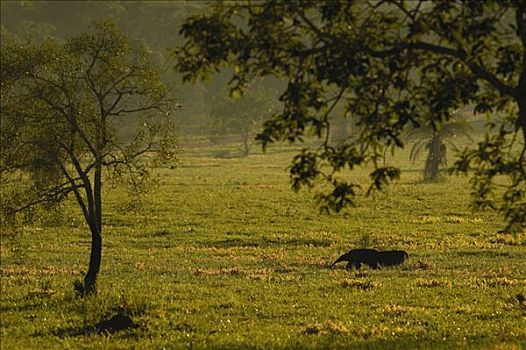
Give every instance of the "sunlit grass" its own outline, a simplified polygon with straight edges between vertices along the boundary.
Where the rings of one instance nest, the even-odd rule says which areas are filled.
[[[291,193],[286,170],[294,151],[286,147],[246,158],[216,158],[218,147],[187,149],[176,169],[157,169],[160,185],[139,203],[128,198],[122,189],[107,187],[103,261],[98,294],[83,300],[75,297],[71,283],[85,271],[89,253],[89,236],[76,207],[69,203],[57,217],[22,227],[16,236],[3,236],[1,248],[1,304],[2,312],[1,339],[2,349],[47,348],[316,348],[469,348],[520,349],[526,346],[526,306],[517,296],[526,294],[526,234],[497,234],[503,223],[495,213],[470,211],[467,178],[453,177],[439,183],[421,184],[420,164],[409,163],[405,154],[388,161],[403,165],[403,177],[385,193],[359,199],[359,206],[334,216],[321,215],[312,199],[314,191]],[[342,266],[331,270],[327,266],[342,253],[358,245],[384,249],[405,249],[412,258],[402,267],[377,270],[345,271]],[[93,326],[124,307],[140,327],[112,334],[99,334]],[[368,178],[366,170],[353,175],[362,182]]]

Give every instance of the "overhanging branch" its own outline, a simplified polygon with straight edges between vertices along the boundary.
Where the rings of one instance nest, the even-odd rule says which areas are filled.
[[[464,50],[451,48],[444,46],[423,42],[412,42],[408,43],[400,43],[399,45],[389,49],[383,50],[366,50],[370,55],[376,58],[386,58],[398,55],[407,50],[419,50],[436,54],[457,58],[469,67],[473,74],[478,78],[488,82],[503,95],[515,97],[516,92],[515,88],[505,84],[483,66],[469,60],[469,56]]]

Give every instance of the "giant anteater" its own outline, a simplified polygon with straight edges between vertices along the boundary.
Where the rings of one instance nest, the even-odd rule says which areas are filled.
[[[354,268],[359,269],[363,263],[374,269],[376,269],[382,266],[390,266],[403,264],[403,263],[409,256],[406,251],[401,250],[383,251],[379,251],[372,249],[353,249],[339,257],[331,266],[332,267],[336,264],[342,261],[347,261],[348,263],[346,269]]]

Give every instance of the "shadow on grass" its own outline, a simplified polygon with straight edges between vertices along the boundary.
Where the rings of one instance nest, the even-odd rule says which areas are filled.
[[[341,341],[341,338],[333,337],[329,335],[319,341],[314,341],[307,346],[299,344],[291,344],[291,346],[286,346],[282,349],[314,349],[319,348],[342,349],[356,349],[365,350],[388,349],[450,349],[473,348],[514,348],[518,343],[517,339],[499,339],[499,342],[494,339],[486,339],[482,338],[478,339],[431,339],[423,337],[407,336],[393,337],[393,339],[371,340],[365,340],[350,342]]]
[[[56,329],[51,332],[52,335],[61,338],[74,337],[96,335],[100,335],[117,334],[121,337],[130,338],[138,338],[137,330],[141,327],[133,327],[128,329],[116,330],[103,330],[97,325],[93,325],[91,326],[75,326],[61,327]],[[46,334],[35,333],[34,336],[39,337]]]
[[[55,329],[51,333],[52,335],[61,338],[72,337],[92,335],[99,334],[99,331],[93,326],[85,326],[81,327],[73,326],[63,327]],[[35,336],[42,336],[45,334],[35,334]]]
[[[140,325],[133,321],[130,316],[122,312],[118,312],[109,318],[105,318],[99,322],[93,325],[85,325],[78,327],[72,326],[59,328],[52,331],[53,335],[61,338],[91,335],[98,334],[114,334],[118,333],[126,337],[137,337],[135,330],[139,329]]]
[[[505,251],[505,252],[493,250],[463,250],[461,251],[455,251],[454,254],[460,257],[466,256],[470,256],[484,258],[500,257],[504,256],[505,257],[509,257],[513,255],[512,252],[509,252]]]
[[[270,343],[266,344],[248,344],[243,342],[237,343],[230,342],[215,344],[212,342],[206,342],[206,348],[214,350],[225,349],[237,350],[266,349],[284,350],[309,349],[339,349],[346,350],[350,349],[365,350],[392,349],[439,349],[482,349],[486,348],[505,349],[511,349],[520,348],[520,342],[516,339],[499,339],[499,340],[487,338],[475,339],[428,339],[424,337],[407,336],[393,337],[393,339],[373,340],[350,340],[346,337],[332,334],[325,335],[311,334],[292,341],[286,344],[278,345]],[[197,348],[201,348],[199,343],[194,343]]]
[[[231,238],[217,241],[207,242],[202,242],[202,246],[209,248],[242,248],[253,247],[257,248],[262,246],[261,242],[255,241],[250,241],[237,238]]]
[[[173,231],[164,229],[162,230],[158,230],[151,233],[150,236],[155,238],[156,237],[165,237],[174,236],[177,234]]]
[[[333,243],[333,241],[329,239],[303,238],[305,239],[297,238],[291,239],[282,239],[284,240],[276,239],[264,239],[264,242],[271,246],[301,246],[322,247],[330,247]]]

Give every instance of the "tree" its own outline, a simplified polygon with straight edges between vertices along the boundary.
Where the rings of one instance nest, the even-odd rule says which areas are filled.
[[[25,38],[30,35],[35,42],[49,34],[61,39],[86,31],[90,22],[111,19],[128,35],[143,42],[152,62],[161,67],[163,81],[170,86],[176,86],[176,79],[170,58],[170,52],[165,49],[182,43],[182,36],[172,35],[175,28],[187,17],[205,7],[205,2],[198,1],[30,1],[0,1],[0,10],[2,30],[7,30],[21,38]],[[178,127],[180,131],[189,132],[196,130],[203,130],[205,118],[208,112],[207,103],[201,103],[200,98],[202,89],[210,87],[187,86],[183,88],[177,87],[177,98],[185,105],[185,112],[178,115],[179,123]]]
[[[94,292],[102,258],[103,209],[102,187],[106,177],[125,179],[135,186],[142,184],[148,172],[144,154],[155,152],[159,161],[171,159],[174,155],[172,130],[170,126],[170,111],[173,105],[169,92],[160,80],[159,72],[147,61],[144,51],[132,42],[112,23],[104,22],[95,26],[92,31],[71,37],[64,42],[50,39],[39,45],[2,38],[1,65],[1,133],[0,174],[2,178],[3,215],[12,215],[39,204],[54,205],[72,194],[78,203],[91,234],[91,250],[88,269],[83,285],[79,282],[77,286],[82,293]],[[140,126],[131,140],[123,140],[119,135],[117,126],[141,119]]]
[[[262,85],[256,85],[252,84],[253,86],[245,91],[243,95],[229,96],[228,91],[222,94],[218,94],[212,101],[212,108],[209,117],[209,122],[210,132],[212,136],[232,134],[237,134],[241,135],[243,143],[243,156],[249,156],[251,145],[251,140],[254,136],[255,132],[260,128],[265,117],[271,115],[274,109],[274,100],[277,95],[272,89],[266,88]]]
[[[359,185],[339,178],[340,171],[372,164],[371,183],[367,193],[381,189],[400,175],[400,169],[380,164],[384,150],[404,147],[402,136],[410,127],[430,126],[435,129],[450,118],[449,111],[468,105],[474,106],[475,113],[500,113],[505,116],[492,116],[491,123],[494,127],[475,148],[461,153],[454,166],[457,173],[471,173],[475,207],[492,207],[502,212],[508,230],[526,228],[526,3],[522,1],[409,1],[397,0],[366,2],[358,1],[331,0],[327,1],[304,1],[232,2],[216,4],[207,14],[190,17],[180,29],[187,42],[176,50],[178,70],[187,82],[202,78],[223,67],[236,67],[230,83],[231,88],[238,88],[254,77],[273,75],[288,82],[281,96],[284,106],[282,112],[266,122],[258,138],[265,146],[280,139],[298,143],[310,131],[322,141],[318,148],[306,148],[296,156],[290,169],[294,190],[321,181],[331,184],[333,189],[318,195],[323,208],[336,211],[353,202]],[[339,145],[330,143],[332,112],[338,105],[361,126],[359,135]],[[498,192],[502,177],[508,178]]]
[[[415,161],[418,156],[424,149],[428,151],[425,163],[424,172],[424,181],[435,181],[439,178],[440,172],[440,167],[447,168],[447,148],[446,143],[449,143],[454,149],[458,149],[453,140],[461,136],[473,141],[468,131],[473,130],[471,126],[466,120],[453,115],[453,119],[443,123],[437,130],[429,127],[422,127],[415,130],[409,134],[408,139],[414,142],[410,152],[410,160]]]

